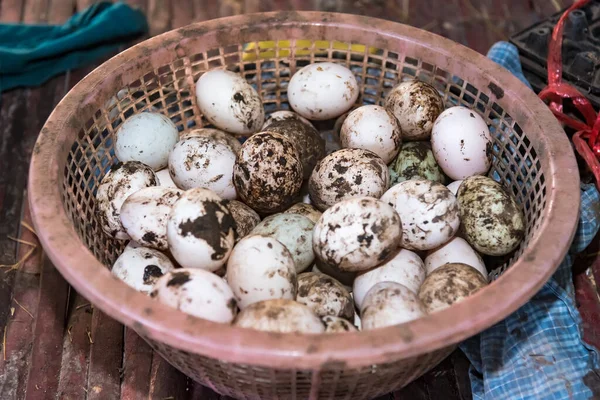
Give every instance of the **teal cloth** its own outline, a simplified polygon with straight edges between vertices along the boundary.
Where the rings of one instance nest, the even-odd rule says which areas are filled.
[[[123,3],[114,3],[102,2],[97,3],[80,13],[74,15],[63,25],[0,24],[0,92],[17,87],[28,87],[40,85],[51,78],[68,70],[82,67],[117,51],[121,45],[148,31],[147,23],[143,13]]]

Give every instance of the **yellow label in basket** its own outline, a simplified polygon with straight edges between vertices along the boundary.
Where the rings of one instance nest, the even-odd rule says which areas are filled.
[[[243,61],[253,61],[257,59],[266,59],[288,57],[291,52],[291,41],[287,40],[281,41],[263,41],[255,43],[249,43],[244,46],[243,57]],[[297,40],[295,43],[295,56],[306,56],[311,54],[311,52],[317,55],[327,54],[331,44],[331,50],[342,50],[346,51],[351,50],[352,53],[365,53],[365,46],[358,44],[352,44],[336,41],[332,42],[320,40],[313,42],[309,40]],[[377,49],[373,47],[369,47],[369,54],[376,54]]]

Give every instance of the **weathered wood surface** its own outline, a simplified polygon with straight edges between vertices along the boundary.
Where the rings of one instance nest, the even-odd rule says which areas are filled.
[[[0,399],[168,399],[225,399],[219,395],[191,381],[168,364],[132,331],[125,329],[95,308],[68,286],[37,246],[26,262],[16,271],[0,270],[0,334],[4,337],[0,367]],[[497,1],[493,0],[451,0],[437,2],[433,8],[429,2],[409,0],[222,0],[127,0],[147,13],[152,35],[193,22],[234,14],[275,10],[324,10],[368,15],[403,22],[435,32],[485,53],[491,44],[553,13],[570,2],[566,0]],[[32,148],[38,133],[52,109],[68,90],[94,67],[90,67],[54,78],[39,88],[4,92],[0,98],[0,264],[12,264],[27,254],[31,247],[8,238],[15,237],[34,243],[36,238],[19,221],[31,222],[26,199],[27,170]],[[433,370],[401,391],[384,397],[388,399],[469,399],[468,360],[458,351]],[[92,4],[94,0],[0,0],[0,22],[62,23],[74,13]],[[600,258],[593,254],[579,259],[583,269],[590,265],[592,273],[578,275],[576,279],[578,299],[585,322],[585,335],[591,342],[600,344],[600,329],[597,324],[600,308],[593,276],[600,277]]]

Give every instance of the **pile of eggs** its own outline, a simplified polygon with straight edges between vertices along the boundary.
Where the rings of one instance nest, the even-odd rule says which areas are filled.
[[[111,273],[130,286],[171,307],[207,320],[266,331],[316,333],[367,330],[403,323],[449,307],[488,285],[488,274],[482,256],[505,256],[517,249],[525,234],[524,214],[512,195],[498,183],[486,176],[492,162],[492,139],[487,124],[477,112],[461,106],[446,108],[437,89],[419,80],[402,82],[392,89],[383,105],[355,106],[360,90],[354,74],[342,65],[327,62],[308,65],[294,73],[286,90],[292,111],[276,111],[266,119],[260,96],[242,76],[222,69],[205,72],[195,84],[198,109],[213,127],[179,133],[171,119],[152,110],[128,118],[115,133],[115,154],[119,161],[105,174],[96,192],[97,221],[108,236],[129,242],[114,264]],[[337,119],[335,133],[340,147],[326,151],[325,135],[310,122]]]

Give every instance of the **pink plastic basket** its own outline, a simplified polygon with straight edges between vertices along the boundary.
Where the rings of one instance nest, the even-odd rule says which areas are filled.
[[[198,23],[157,36],[127,50],[97,68],[70,91],[51,114],[35,146],[30,169],[29,191],[34,222],[45,251],[66,279],[98,308],[138,332],[175,367],[218,392],[239,398],[329,398],[367,399],[399,388],[423,374],[447,356],[457,343],[501,320],[528,300],[550,277],[565,254],[574,233],[578,216],[579,184],[577,166],[567,137],[545,105],[510,73],[474,51],[436,35],[396,23],[366,17],[316,12],[296,12],[245,15]],[[449,309],[412,322],[375,331],[329,335],[276,334],[241,329],[197,319],[162,305],[112,277],[108,269],[124,245],[105,236],[94,219],[94,191],[105,170],[116,161],[112,151],[114,130],[131,115],[154,107],[170,117],[182,131],[205,124],[194,97],[194,83],[205,70],[224,67],[237,71],[255,84],[269,112],[288,107],[286,89],[290,77],[301,65],[330,59],[352,68],[361,86],[360,104],[381,104],[387,92],[402,79],[417,78],[431,83],[443,93],[447,105],[463,105],[478,110],[495,129],[494,161],[491,173],[513,192],[526,213],[527,224],[526,237],[519,250],[491,275],[495,279],[487,288]],[[258,41],[274,41],[274,48],[261,50]]]

